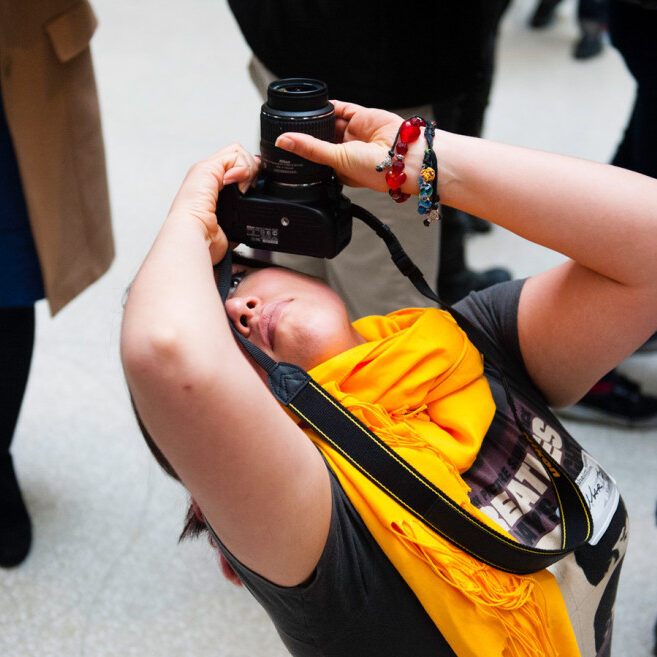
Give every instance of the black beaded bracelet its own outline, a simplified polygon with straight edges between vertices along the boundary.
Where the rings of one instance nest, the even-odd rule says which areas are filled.
[[[427,143],[418,182],[419,188],[418,213],[426,216],[423,221],[424,225],[428,226],[433,222],[440,219],[440,197],[438,192],[437,157],[433,149],[433,143],[435,135],[436,125],[436,121],[430,121],[425,128],[425,138]]]

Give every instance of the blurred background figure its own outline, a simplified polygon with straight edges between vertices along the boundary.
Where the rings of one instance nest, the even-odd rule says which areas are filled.
[[[480,0],[464,3],[453,0],[432,5],[428,13],[426,3],[413,1],[401,7],[392,1],[362,3],[317,1],[309,5],[286,1],[229,0],[229,5],[254,55],[250,65],[251,78],[264,100],[269,82],[282,77],[313,77],[327,82],[330,97],[344,99],[367,106],[388,108],[405,117],[417,114],[429,119],[434,115],[442,129],[468,135],[480,136],[492,82],[498,23],[510,0]],[[418,230],[421,220],[412,201],[398,205],[386,196],[367,190],[347,190],[352,201],[367,208],[391,227],[428,280],[436,283],[443,300],[454,302],[468,293],[511,278],[509,272],[499,267],[477,272],[467,268],[465,253],[465,236],[475,219],[445,206],[440,225]],[[325,279],[345,300],[352,319],[369,314],[384,314],[402,306],[426,305],[426,300],[397,272],[384,245],[371,242],[371,231],[356,220],[351,244],[333,260],[326,261],[276,254],[276,262]],[[407,30],[394,17],[413,17]],[[488,230],[489,224],[480,220],[475,225],[478,230]]]
[[[607,28],[608,18],[608,0],[578,0],[577,15],[580,31],[580,35],[573,48],[573,57],[577,59],[586,59],[598,55],[603,50],[603,36]],[[529,21],[530,26],[537,29],[541,29],[548,26],[554,21],[556,8],[562,0],[539,0]]]
[[[611,41],[621,54],[629,71],[635,80],[637,86],[633,108],[622,140],[612,161],[614,165],[633,170],[652,177],[657,177],[657,0],[610,0],[610,17],[609,26]]]
[[[63,0],[0,0],[0,261],[0,567],[16,566],[27,556],[31,541],[30,519],[19,488],[10,449],[28,377],[34,341],[36,300],[47,298],[52,316],[105,272],[114,258],[103,143],[89,43],[98,23],[87,1]]]

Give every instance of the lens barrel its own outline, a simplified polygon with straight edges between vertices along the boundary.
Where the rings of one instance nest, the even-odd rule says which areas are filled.
[[[327,85],[322,81],[306,78],[287,78],[273,81],[268,88],[267,102],[261,107],[261,151],[264,174],[268,187],[316,185],[331,180],[332,168],[313,163],[303,158],[278,148],[274,144],[279,135],[288,132],[298,132],[305,133],[326,141],[333,142],[335,137],[335,114],[333,106],[329,101]]]

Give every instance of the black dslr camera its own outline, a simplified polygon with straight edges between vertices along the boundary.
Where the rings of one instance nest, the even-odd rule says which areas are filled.
[[[335,108],[329,103],[327,85],[319,80],[303,78],[288,78],[275,81],[269,85],[267,101],[261,108],[261,145],[262,166],[256,185],[242,196],[235,184],[227,186],[219,195],[216,213],[218,222],[230,240],[258,249],[326,258],[334,258],[351,240],[352,221],[351,203],[342,193],[342,187],[331,168],[313,163],[273,145],[279,135],[286,132],[302,132],[333,143],[335,134]]]

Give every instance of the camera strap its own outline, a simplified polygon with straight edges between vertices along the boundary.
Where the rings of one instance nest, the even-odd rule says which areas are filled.
[[[516,574],[533,573],[548,567],[588,541],[594,531],[591,514],[578,487],[560,464],[551,457],[533,437],[519,418],[498,350],[486,335],[463,315],[442,302],[426,281],[421,272],[405,252],[389,227],[363,208],[352,205],[353,216],[363,221],[383,239],[396,266],[424,296],[436,302],[451,314],[489,363],[493,363],[499,371],[507,399],[521,434],[543,464],[552,483],[558,502],[562,541],[560,549],[549,550],[525,546],[491,528],[461,508],[364,425],[301,368],[293,364],[275,361],[247,339],[229,322],[235,337],[257,364],[267,372],[270,390],[277,400],[293,412],[371,481],[439,535],[480,561],[501,570]],[[220,267],[217,285],[224,304],[230,289],[232,257],[229,250]]]

